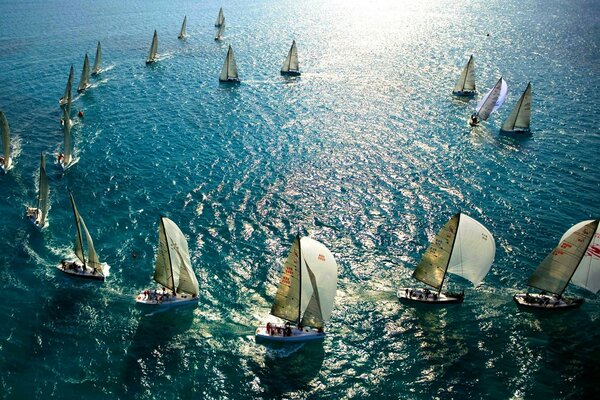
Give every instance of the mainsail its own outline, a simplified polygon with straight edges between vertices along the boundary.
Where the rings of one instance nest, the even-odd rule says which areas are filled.
[[[217,32],[215,36],[215,40],[220,40],[222,39],[222,35],[224,31],[225,25],[225,20],[223,20],[223,22],[218,28]]]
[[[85,267],[90,267],[98,273],[103,273],[102,266],[99,261],[97,254],[94,248],[93,241],[85,224],[77,209],[72,193],[69,193],[77,230],[77,235],[75,241],[75,253],[78,259],[82,262]],[[83,241],[82,228],[86,238],[88,257],[86,258],[83,249]]]
[[[439,231],[421,259],[413,274],[414,278],[436,289],[441,290],[447,272],[461,276],[476,285],[483,279],[491,267],[495,254],[495,244],[492,234],[481,224],[472,218],[462,213],[457,213]]]
[[[67,101],[70,95],[73,81],[74,74],[74,70],[73,65],[71,65],[68,79],[66,87],[63,96],[60,100],[60,105],[68,104],[67,103]]]
[[[296,237],[293,242],[285,264],[272,309],[270,314],[295,323],[317,328],[322,327],[330,318],[337,286],[337,264],[332,254],[323,244],[307,237],[300,238]]]
[[[532,90],[531,83],[528,83],[526,89],[523,93],[507,119],[503,123],[501,130],[506,132],[515,131],[529,131],[530,127],[531,112]]]
[[[191,266],[191,261],[186,238],[176,224],[171,220],[165,217],[161,217],[159,228],[159,245],[155,267],[154,280],[158,283],[169,289],[174,293],[186,293],[195,296],[199,295],[199,285]]]
[[[37,208],[41,214],[39,226],[44,227],[48,211],[49,199],[49,187],[45,164],[45,158],[43,153],[41,153],[40,158],[39,184],[38,201]]]
[[[0,110],[0,120],[2,127],[2,134],[3,154],[4,170],[6,171],[9,169],[11,161],[10,158],[10,132],[8,122],[4,113]]]
[[[458,80],[453,90],[454,94],[455,93],[475,91],[476,89],[474,73],[474,66],[473,55],[471,55]]]
[[[215,27],[220,27],[224,22],[224,17],[223,8],[221,7],[219,11],[218,16],[215,23]]]
[[[70,116],[67,110],[68,110],[69,106],[63,109],[63,115],[64,127],[63,125],[64,133],[64,155],[63,164],[65,167],[70,163],[71,159],[71,133],[70,135],[71,127],[71,121]]]
[[[179,39],[184,39],[186,36],[186,22],[187,16],[184,16],[184,18],[179,35],[178,36]]]
[[[148,58],[146,62],[146,63],[150,63],[156,61],[157,57],[158,40],[157,36],[157,32],[155,29],[153,36]]]
[[[84,58],[84,62],[80,81],[78,87],[78,92],[84,91],[85,90],[90,86],[89,84],[90,68],[89,63],[89,59],[87,53],[86,53]]]
[[[92,70],[91,75],[95,75],[99,73],[101,69],[101,59],[102,61],[101,52],[101,46],[100,42],[98,42],[95,60]]]
[[[281,69],[281,72],[298,72],[299,70],[298,52],[295,40],[293,40],[291,47]]]
[[[599,220],[587,220],[579,223],[570,228],[563,236],[559,244],[540,264],[528,280],[527,285],[561,296],[569,282],[569,281],[594,293],[600,291],[600,243]]]
[[[233,51],[231,45],[229,45],[228,51],[219,79],[221,81],[229,81],[238,80],[238,73]]]
[[[482,99],[477,105],[476,109],[478,117],[483,120],[487,120],[491,114],[499,108],[503,104],[507,94],[508,88],[506,81],[501,77],[491,90],[486,93]]]

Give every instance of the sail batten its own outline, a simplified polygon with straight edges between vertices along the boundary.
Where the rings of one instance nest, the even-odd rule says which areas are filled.
[[[530,128],[531,112],[532,90],[531,83],[529,83],[508,118],[503,123],[501,130],[508,132],[517,130],[520,131],[528,131]]]
[[[499,108],[503,104],[507,94],[508,88],[506,81],[501,77],[494,86],[493,88],[488,91],[477,105],[476,109],[478,117],[482,120],[487,120],[491,114]]]
[[[92,75],[95,75],[99,73],[101,69],[102,54],[101,49],[101,45],[98,41],[96,55],[94,65],[92,69]]]

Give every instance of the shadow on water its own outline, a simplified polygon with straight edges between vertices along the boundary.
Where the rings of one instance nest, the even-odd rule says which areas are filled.
[[[325,352],[322,341],[304,344],[290,345],[268,346],[263,360],[253,360],[249,362],[249,367],[260,381],[260,385],[270,398],[281,398],[292,392],[309,392],[312,388],[310,383],[318,374],[323,364]]]

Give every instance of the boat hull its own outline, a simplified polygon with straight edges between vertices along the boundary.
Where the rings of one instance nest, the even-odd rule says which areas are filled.
[[[475,91],[454,91],[451,93],[455,96],[460,97],[473,97],[475,96],[477,92]]]
[[[300,76],[301,74],[301,72],[296,70],[296,71],[291,70],[289,71],[280,71],[281,75],[286,76]]]
[[[530,136],[531,134],[531,130],[529,129],[506,131],[501,129],[499,132],[501,133],[499,134],[506,135],[519,137],[522,136]]]
[[[427,289],[413,288],[399,288],[397,294],[398,298],[403,302],[409,304],[419,303],[424,304],[446,305],[453,304],[458,304],[464,302],[464,295],[446,292],[438,294]]]
[[[572,299],[558,298],[558,297],[545,294],[537,294],[521,293],[513,296],[513,299],[520,308],[530,311],[556,311],[573,309],[578,307],[584,303],[584,299],[579,298],[577,299]]]
[[[91,87],[91,84],[87,84],[83,87],[79,87],[77,90],[78,93],[81,93],[85,91],[86,90]]]
[[[59,104],[60,106],[64,106],[68,104],[68,100],[64,98],[60,98],[59,100]]]
[[[41,230],[44,227],[40,225],[41,221],[41,211],[39,208],[31,207],[27,207],[26,211],[26,215],[29,221],[37,228]]]
[[[161,291],[152,289],[148,289],[141,292],[136,298],[136,303],[145,307],[160,308],[168,308],[189,305],[196,305],[199,299],[190,295],[186,295],[178,294],[175,296],[165,291]]]
[[[57,265],[57,268],[61,271],[71,276],[79,278],[92,280],[103,281],[105,280],[105,276],[101,274],[95,273],[95,271],[89,268],[85,268],[81,262],[77,260],[62,260],[60,264]]]
[[[240,83],[240,79],[238,78],[229,78],[225,80],[219,79],[220,84],[221,83],[230,83],[235,84]]]
[[[286,335],[284,325],[272,325],[274,327],[267,329],[267,326],[260,326],[256,329],[255,336],[256,343],[298,343],[316,341],[322,341],[325,337],[325,333],[311,328],[307,328],[299,329],[295,327],[289,327],[289,334]]]

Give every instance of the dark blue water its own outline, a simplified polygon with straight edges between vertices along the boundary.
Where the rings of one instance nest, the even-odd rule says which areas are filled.
[[[0,1],[0,109],[7,115],[13,136],[15,169],[0,177],[0,290],[0,392],[4,398],[329,398],[414,398],[575,399],[598,394],[600,347],[600,299],[572,286],[567,292],[587,299],[579,310],[554,316],[536,316],[516,310],[511,298],[570,225],[599,216],[600,76],[600,4],[596,1],[346,1],[40,1]],[[324,344],[272,349],[254,344],[253,330],[268,315],[284,259],[297,228],[328,245],[339,262],[339,284],[335,307]],[[414,284],[411,273],[434,233],[459,209],[485,224],[495,236],[498,251],[491,272],[479,288],[467,288],[465,304],[445,309],[409,308],[396,301],[395,288]],[[159,215],[168,215],[189,238],[192,262],[202,287],[198,308],[148,316],[135,307],[134,296],[151,285]],[[35,201],[39,152],[45,151],[49,161],[63,147],[58,98],[62,95],[71,63],[75,65],[77,83],[85,51],[93,58],[97,40],[102,42],[104,73],[92,79],[93,87],[75,99],[74,108],[85,113],[72,130],[78,163],[64,173],[48,164],[51,202],[48,228],[39,233],[24,219],[24,207]],[[105,284],[74,281],[54,268],[60,259],[71,254],[75,232],[67,192],[70,187],[102,258],[112,268]],[[502,75],[510,84],[507,103],[478,130],[469,131],[466,121],[476,103],[454,100],[449,94],[470,53],[475,55],[477,85],[483,93]],[[532,137],[523,141],[498,135],[499,127],[530,80],[533,86]],[[218,77],[229,43],[234,49],[242,83],[237,86],[218,85]],[[293,38],[298,42],[302,75],[298,80],[280,77],[279,69]],[[160,61],[151,67],[144,64],[154,29],[158,30]],[[220,5],[224,7],[227,26],[223,42],[214,42],[214,22]],[[184,14],[188,19],[188,40],[176,39]]]

